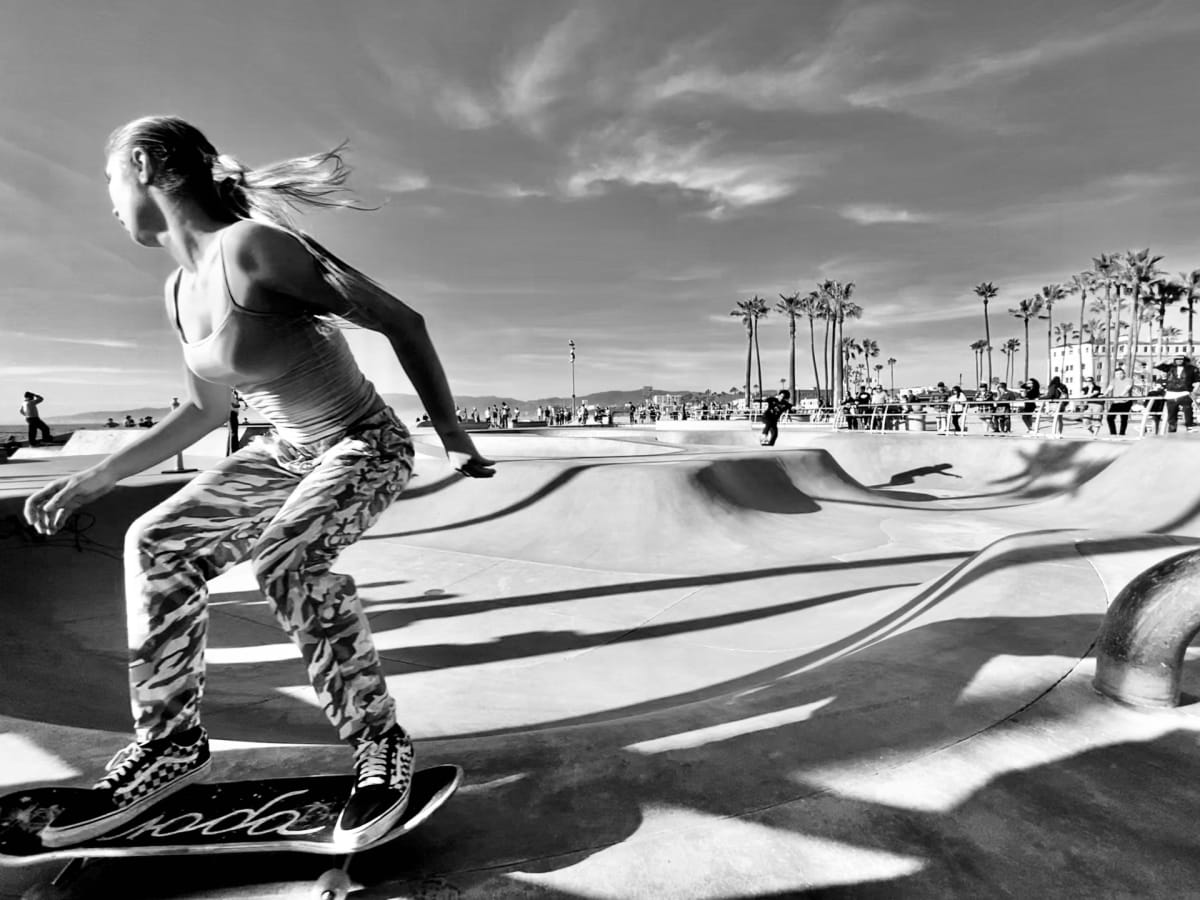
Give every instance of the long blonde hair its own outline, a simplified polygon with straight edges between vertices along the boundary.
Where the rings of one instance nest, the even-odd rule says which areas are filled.
[[[233,157],[220,153],[198,128],[176,116],[146,116],[130,122],[112,132],[106,146],[106,155],[139,147],[156,161],[155,186],[169,195],[188,195],[223,220],[254,219],[280,226],[301,241],[316,260],[326,281],[338,291],[352,309],[369,318],[356,301],[363,293],[389,295],[378,283],[334,255],[296,225],[292,215],[309,207],[326,208],[371,209],[360,205],[344,185],[350,172],[343,158],[346,142],[327,151],[280,161],[258,168],[249,168]]]

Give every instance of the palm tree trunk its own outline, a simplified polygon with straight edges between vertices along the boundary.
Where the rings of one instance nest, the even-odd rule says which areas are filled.
[[[985,296],[984,301],[985,334],[987,358],[987,372],[989,390],[993,380],[992,353],[992,349],[990,339],[990,325],[988,313],[988,301]]]
[[[750,408],[751,395],[752,360],[753,346],[752,319],[747,321],[747,334],[748,344],[746,366],[745,391],[746,405],[748,412]]]
[[[1086,311],[1086,293],[1081,289],[1081,304],[1078,336],[1077,353],[1077,369],[1079,373],[1080,383],[1081,390],[1083,383],[1083,355],[1082,351],[1084,326]],[[1093,361],[1093,372],[1094,370],[1094,359]]]
[[[1112,338],[1113,304],[1111,294],[1111,282],[1105,282],[1105,311],[1106,315],[1105,332],[1105,382],[1111,381],[1115,358],[1115,346]]]
[[[842,403],[844,387],[843,383],[844,375],[844,363],[842,341],[840,336],[844,329],[840,310],[835,313],[833,343],[834,345],[832,349],[833,355],[834,379],[835,384],[833,402],[835,408],[840,409]]]
[[[1029,319],[1025,317],[1024,321],[1025,343],[1025,359],[1024,380],[1029,381],[1029,361],[1030,353],[1029,330]]]
[[[1047,342],[1048,354],[1046,384],[1053,378],[1052,361],[1052,307],[1047,305],[1047,318],[1048,322],[1047,329]]]
[[[1127,352],[1127,374],[1131,379],[1134,374],[1136,348],[1139,333],[1138,310],[1140,296],[1140,285],[1135,283],[1133,289],[1131,300],[1130,327],[1130,340]]]
[[[820,403],[821,391],[821,384],[822,384],[818,370],[815,349],[815,329],[813,317],[810,314],[808,318],[810,326],[810,346],[813,366],[815,386],[818,399],[818,403]]]
[[[795,402],[796,398],[796,377],[795,354],[795,341],[796,323],[794,314],[789,314],[789,330],[790,344],[789,367],[789,386],[791,399]]]
[[[822,369],[828,397],[823,398],[822,402],[832,404],[833,383],[830,376],[829,337],[830,323],[828,311],[823,316],[824,323],[822,363]]]
[[[1193,323],[1195,298],[1191,287],[1189,287],[1187,301],[1188,323],[1188,353],[1190,357],[1195,354],[1194,344]]]
[[[757,368],[759,391],[760,396],[763,394],[765,386],[763,382],[761,360],[761,352],[759,347],[758,330],[758,320],[756,316],[754,320],[754,342],[757,361]]]

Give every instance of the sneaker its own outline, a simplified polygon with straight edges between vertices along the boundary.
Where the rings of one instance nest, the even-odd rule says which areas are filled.
[[[106,766],[106,773],[94,786],[90,794],[82,800],[69,804],[40,834],[43,845],[52,848],[80,843],[102,835],[134,819],[163,799],[202,777],[211,765],[207,734],[200,725],[186,731],[145,743],[133,742],[114,756]]]
[[[399,820],[407,808],[411,791],[415,754],[411,739],[398,724],[376,740],[367,739],[360,742],[355,750],[356,780],[353,790],[335,826],[333,838],[336,843],[354,847],[364,846],[385,835]]]

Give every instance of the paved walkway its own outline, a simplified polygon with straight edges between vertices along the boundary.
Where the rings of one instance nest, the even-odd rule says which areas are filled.
[[[1200,478],[1193,463],[1200,442],[1184,436],[1129,443],[787,432],[773,451],[754,446],[751,432],[664,429],[482,434],[483,451],[503,460],[495,480],[462,481],[436,457],[436,438],[417,432],[423,450],[413,487],[340,564],[358,580],[405,724],[416,734],[421,765],[457,761],[468,773],[461,793],[419,833],[355,864],[361,898],[410,897],[1083,896],[1181,896],[1200,882],[1194,819],[1200,719],[1194,706],[1152,714],[1123,709],[1091,691],[1091,648],[1109,599],[1140,570],[1200,539]],[[128,521],[179,483],[179,476],[143,475],[82,514],[75,528],[48,541],[32,541],[15,519],[22,496],[56,472],[81,467],[89,456],[56,456],[0,469],[0,603],[6,634],[0,672],[0,791],[41,783],[82,783],[127,739],[120,545]],[[243,566],[212,583],[207,724],[217,742],[217,778],[346,770],[347,751],[332,744],[292,647],[283,640]],[[85,870],[80,897],[301,897],[327,861],[293,856],[103,862]],[[0,896],[14,896],[47,872],[0,869]]]

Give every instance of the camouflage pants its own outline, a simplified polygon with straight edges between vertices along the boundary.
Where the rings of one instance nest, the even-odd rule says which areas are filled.
[[[395,710],[352,578],[330,571],[339,553],[368,529],[399,494],[411,476],[413,451],[408,432],[389,409],[358,423],[340,437],[300,447],[275,436],[263,438],[227,458],[134,522],[125,539],[125,562],[131,703],[138,740],[152,740],[197,724],[204,683],[204,654],[207,626],[207,581],[247,558],[280,624],[299,648],[321,707],[343,740],[384,731],[395,723]]]

